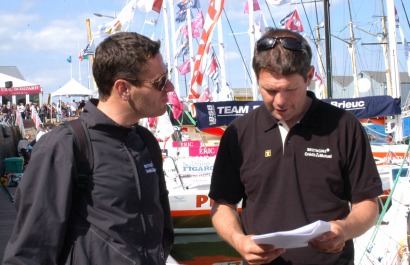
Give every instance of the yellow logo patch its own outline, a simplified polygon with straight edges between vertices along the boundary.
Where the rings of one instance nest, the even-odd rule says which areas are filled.
[[[271,157],[271,150],[265,150],[265,157]]]

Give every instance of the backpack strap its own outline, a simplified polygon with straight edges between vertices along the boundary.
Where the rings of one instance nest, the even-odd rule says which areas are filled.
[[[78,119],[73,120],[65,122],[64,125],[69,129],[72,134],[75,147],[77,170],[78,174],[75,176],[75,180],[79,188],[83,188],[87,187],[90,181],[90,176],[93,170],[93,153],[90,139],[88,130],[85,124],[79,117]]]

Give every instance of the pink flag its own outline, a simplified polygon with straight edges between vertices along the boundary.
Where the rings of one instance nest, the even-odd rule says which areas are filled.
[[[281,20],[281,24],[287,29],[296,31],[301,32],[305,31],[304,30],[300,17],[297,10],[296,10],[289,14],[288,16]]]
[[[209,101],[213,100],[212,94],[211,93],[209,87],[206,87],[204,91],[199,98],[199,100],[197,101],[202,102]]]
[[[202,29],[204,24],[204,19],[203,14],[201,10],[199,10],[199,11],[194,19],[191,24],[192,26],[192,37],[196,38],[199,37],[200,37],[200,29]]]
[[[190,70],[190,60],[188,60],[186,61],[178,67],[178,69],[181,75],[185,75],[186,73],[190,72],[191,68]]]
[[[154,128],[157,124],[157,117],[149,117],[148,120],[148,124],[150,128]]]
[[[317,82],[319,86],[323,84],[323,80],[318,72],[315,70],[314,74],[314,78],[315,82]]]
[[[258,0],[253,0],[253,10],[256,11],[260,10],[260,6],[259,5]],[[249,12],[249,10],[248,1],[246,1],[244,10],[244,14],[248,14]]]
[[[173,92],[168,92],[168,102],[171,103],[173,110],[173,117],[176,119],[178,119],[182,113],[183,112],[183,108],[182,104],[179,99],[175,91],[171,91]]]
[[[200,10],[197,14],[196,16],[191,23],[192,36],[193,38],[197,38],[200,37],[200,29],[202,29],[204,24],[204,20],[202,11]],[[184,35],[187,40],[188,38],[188,27],[189,26],[185,25],[180,28],[180,34]]]
[[[195,58],[195,63],[191,80],[190,85],[190,91],[188,97],[190,99],[198,99],[200,95],[199,91],[202,84],[204,71],[206,62],[202,60],[204,56],[208,54],[210,48],[212,36],[213,31],[222,12],[224,5],[224,0],[210,0],[208,11],[205,21],[208,21],[205,24],[201,34],[201,38],[197,54]]]
[[[188,38],[188,27],[189,26],[185,25],[181,27],[180,31],[181,35],[184,35],[187,40]]]

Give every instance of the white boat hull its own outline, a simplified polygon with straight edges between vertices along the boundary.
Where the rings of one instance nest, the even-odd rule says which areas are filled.
[[[410,223],[409,225],[410,189],[409,177],[407,173],[408,167],[402,169],[398,166],[391,165],[379,166],[379,172],[381,169],[390,180],[389,184],[393,193],[388,201],[391,199],[391,207],[381,212],[387,212],[383,217],[382,221],[379,221],[380,225],[373,227],[363,235],[355,239],[355,264],[363,264],[361,265],[374,264],[386,265],[394,264],[398,265],[404,264],[409,265],[409,250],[408,246],[409,242],[408,236]],[[393,181],[399,176],[396,186]],[[400,170],[401,174],[397,175]]]

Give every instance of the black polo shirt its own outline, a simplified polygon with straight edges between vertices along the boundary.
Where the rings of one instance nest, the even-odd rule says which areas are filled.
[[[241,218],[245,234],[261,234],[294,229],[318,220],[330,221],[345,218],[350,212],[349,202],[359,202],[382,194],[382,184],[372,154],[366,133],[359,121],[350,113],[314,98],[314,93],[308,92],[308,96],[312,98],[312,104],[302,120],[289,131],[283,146],[277,121],[263,105],[248,114],[233,121],[226,130],[221,140],[213,171],[209,196],[216,201],[223,200],[236,205],[243,198]],[[282,258],[297,264],[348,264],[349,259],[353,263],[353,244],[350,240],[341,254],[327,254],[308,248],[288,249]],[[277,260],[275,264],[286,264]]]

